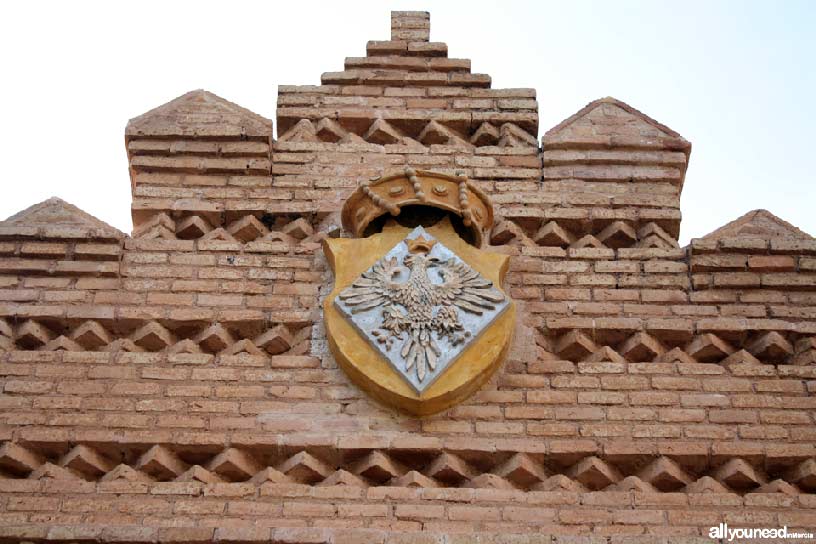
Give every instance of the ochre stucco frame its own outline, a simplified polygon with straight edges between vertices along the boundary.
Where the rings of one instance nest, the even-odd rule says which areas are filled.
[[[512,301],[509,306],[456,360],[426,391],[419,396],[337,309],[334,304],[336,296],[408,234],[412,229],[393,225],[385,228],[383,232],[363,239],[328,239],[324,241],[324,251],[335,276],[334,288],[323,303],[324,317],[330,349],[337,362],[355,383],[380,402],[411,414],[422,416],[436,413],[462,401],[483,385],[502,363],[510,347],[515,320],[515,306]],[[457,235],[449,221],[446,219],[426,230],[500,289],[508,268],[509,256],[485,252],[470,245]]]

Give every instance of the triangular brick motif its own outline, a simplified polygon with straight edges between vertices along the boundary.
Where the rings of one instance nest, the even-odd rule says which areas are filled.
[[[224,355],[246,355],[264,357],[266,356],[265,352],[259,348],[249,339],[243,339],[236,342],[227,348],[221,353]]]
[[[100,479],[100,481],[107,482],[119,481],[136,482],[150,482],[154,481],[151,477],[144,473],[136,470],[129,466],[124,464],[118,464],[115,468],[104,475]]]
[[[586,491],[586,488],[579,482],[561,474],[557,474],[550,477],[546,480],[540,483],[534,485],[531,489],[534,491],[546,491],[550,492],[555,491],[579,492]]]
[[[532,238],[538,244],[544,246],[566,247],[575,242],[575,237],[569,232],[563,228],[555,221],[550,221],[540,228]]]
[[[770,331],[758,337],[754,342],[749,344],[748,351],[758,358],[764,361],[777,362],[781,362],[794,353],[794,346],[783,336],[775,331]]]
[[[220,227],[211,231],[200,238],[200,240],[213,241],[234,242],[238,241],[228,232],[224,228]]]
[[[530,457],[522,453],[518,453],[494,469],[493,473],[514,483],[524,488],[529,487],[539,482],[546,480],[549,475],[544,468]]]
[[[416,470],[412,470],[401,476],[390,481],[388,485],[398,487],[423,488],[435,488],[440,486],[437,481],[424,475]]]
[[[319,459],[304,451],[294,455],[282,463],[278,468],[280,472],[299,482],[306,483],[315,483],[328,477],[334,470]]]
[[[715,335],[711,333],[703,333],[695,337],[684,349],[688,354],[699,362],[705,363],[718,362],[724,359],[730,355],[735,351],[732,346]]]
[[[208,137],[206,136],[272,138],[272,121],[224,99],[210,92],[200,89],[189,92],[130,121],[126,129],[126,135],[131,138],[140,136],[167,137],[173,136],[188,137]]]
[[[495,145],[498,143],[500,136],[500,130],[488,122],[483,122],[471,137],[470,142],[477,146],[490,146]]]
[[[5,442],[0,448],[0,469],[15,474],[27,474],[33,471],[46,461],[38,453],[18,444],[10,442]]]
[[[655,493],[659,491],[651,484],[643,480],[637,476],[628,476],[619,482],[609,487],[608,490],[612,491],[625,492],[631,491],[643,493]]]
[[[92,479],[101,476],[115,468],[115,464],[95,450],[81,444],[76,446],[60,459],[61,465],[83,475],[87,479]]]
[[[466,483],[462,484],[462,487],[466,487],[480,489],[488,489],[511,490],[516,489],[514,485],[506,479],[495,474],[487,473],[483,473],[467,481]]]
[[[136,463],[136,468],[149,474],[157,479],[162,481],[174,479],[182,474],[189,468],[172,450],[160,445],[156,445],[151,448],[140,457]]]
[[[49,234],[58,235],[57,227],[70,227],[77,230],[73,233],[78,239],[83,237],[99,239],[120,239],[125,236],[122,232],[73,205],[57,197],[53,197],[29,207],[0,222],[0,233],[28,228],[32,230],[30,235],[36,235],[38,229],[45,235]]]
[[[786,480],[795,484],[811,493],[816,491],[816,459],[811,458],[805,460],[788,470],[785,475]]]
[[[165,239],[169,240],[176,239],[176,222],[166,213],[162,212],[154,215],[149,219],[143,222],[134,225],[133,232],[133,237],[145,239]],[[184,221],[185,228],[180,231],[186,233],[188,230],[187,225],[189,221]]]
[[[130,339],[137,345],[145,350],[155,352],[160,351],[176,343],[175,335],[159,323],[155,322],[149,322],[131,334]],[[184,346],[179,346],[180,350]]]
[[[474,474],[473,470],[458,456],[445,452],[438,456],[425,470],[425,474],[434,479],[448,483],[453,483],[472,478]]]
[[[254,339],[255,345],[272,355],[276,355],[284,352],[291,348],[294,343],[292,335],[284,324],[277,324]]]
[[[360,476],[377,483],[383,483],[389,480],[403,475],[407,470],[398,462],[392,459],[388,456],[378,451],[374,451],[353,465],[351,471]]]
[[[117,352],[122,351],[120,352],[136,353],[145,351],[143,348],[134,343],[134,341],[128,338],[124,338],[120,339],[116,339],[106,346],[102,348],[102,351]]]
[[[669,234],[662,228],[654,222],[650,222],[638,229],[637,236],[639,239],[635,247],[641,248],[662,249],[670,249],[679,248],[679,242]]]
[[[731,491],[721,483],[715,479],[706,475],[693,482],[690,483],[683,488],[684,493],[728,493]]]
[[[278,138],[280,142],[317,142],[321,141],[318,137],[316,129],[313,123],[307,119],[302,119],[291,128]]]
[[[324,116],[317,124],[315,128],[317,137],[320,141],[336,143],[365,143],[365,141],[358,135],[345,129],[345,128],[334,120]]]
[[[275,231],[271,231],[258,241],[260,242],[278,244],[281,248],[282,251],[288,251],[289,247],[296,245],[298,241],[294,238],[282,232]]]
[[[224,482],[223,478],[217,474],[204,468],[199,465],[193,465],[183,473],[177,477],[174,481],[181,482],[199,482],[208,484]]]
[[[281,228],[281,233],[298,241],[303,240],[314,234],[314,229],[310,223],[305,218],[300,217],[289,222]]]
[[[201,347],[194,341],[190,339],[185,339],[178,342],[173,345],[168,349],[168,353],[175,354],[197,354],[202,353]]]
[[[537,147],[537,141],[536,137],[530,134],[520,127],[512,123],[504,123],[500,129],[500,136],[497,145],[500,147]]]
[[[748,238],[771,239],[780,238],[804,240],[811,240],[813,237],[766,210],[758,209],[749,212],[712,232],[703,237],[702,240],[717,240],[725,238]]]
[[[236,448],[228,448],[216,456],[208,463],[206,468],[211,471],[230,481],[245,481],[262,470],[262,467],[254,457],[246,452]]]
[[[284,484],[293,483],[293,479],[272,467],[266,467],[254,475],[249,481],[256,485],[261,485],[265,483]]]
[[[763,477],[755,467],[743,459],[739,458],[732,458],[714,471],[712,475],[714,478],[734,489],[745,490],[760,486],[764,483]]]
[[[633,362],[648,362],[654,360],[665,352],[665,349],[657,339],[645,332],[637,332],[626,340],[618,349],[619,353],[627,359]]]
[[[638,475],[643,481],[648,482],[656,488],[662,491],[674,491],[689,484],[692,480],[688,473],[673,460],[664,456],[660,456],[640,471]]]
[[[603,249],[608,248],[603,243],[594,236],[590,234],[586,234],[586,235],[579,239],[569,245],[569,248],[574,249],[592,248],[597,249]]]
[[[597,236],[598,240],[608,247],[616,249],[629,246],[637,240],[637,234],[633,228],[628,224],[622,221],[614,221],[602,230]]]
[[[583,459],[574,465],[567,471],[567,475],[592,490],[600,490],[622,479],[621,475],[614,467],[595,456],[591,456]]]
[[[597,351],[598,347],[595,342],[580,330],[572,330],[561,336],[556,344],[555,349],[559,356],[566,360],[581,360]]]
[[[36,349],[49,343],[54,336],[51,330],[36,321],[28,320],[19,325],[16,331],[16,344],[24,349]]]
[[[242,218],[231,223],[226,229],[234,238],[243,243],[249,242],[266,234],[268,231],[261,221],[257,219],[254,215],[247,215]]]
[[[48,462],[35,469],[28,477],[29,479],[38,480],[44,479],[65,480],[79,480],[83,478],[71,469]]]
[[[654,362],[669,363],[674,363],[676,362],[686,364],[694,364],[698,362],[691,357],[684,351],[680,348],[676,347],[658,357]]]
[[[757,493],[779,493],[792,496],[797,495],[801,492],[796,487],[785,481],[780,479],[777,479],[761,486],[752,492]]]
[[[437,122],[432,120],[423,129],[417,138],[420,142],[427,146],[439,144],[467,148],[473,147],[452,130],[445,126]]]
[[[43,351],[70,351],[74,352],[83,351],[83,347],[73,340],[63,335],[60,335],[49,342],[40,349]]]
[[[603,346],[582,360],[586,362],[608,362],[625,363],[627,360],[616,351],[609,346]]]
[[[9,322],[5,319],[0,319],[0,336],[9,338],[13,337],[14,333],[13,332],[13,328]]]
[[[359,487],[363,488],[368,487],[367,482],[360,477],[350,472],[341,469],[336,471],[327,478],[318,484],[318,486],[342,486]]]
[[[107,330],[102,325],[95,321],[89,320],[84,323],[72,331],[71,338],[86,349],[93,350],[108,345],[111,341],[111,337]]]
[[[391,124],[383,119],[377,119],[371,125],[363,136],[363,139],[368,142],[381,145],[407,145],[422,146],[418,142],[407,136],[402,133]]]
[[[795,345],[795,353],[793,363],[797,365],[807,365],[816,363],[816,337],[806,337],[797,341]]]
[[[510,220],[505,220],[501,219],[495,224],[491,232],[490,244],[496,246],[506,244],[523,237],[524,235],[521,228]]]
[[[191,216],[179,222],[176,227],[176,234],[179,239],[196,239],[201,237],[212,230],[212,226],[203,218],[197,215],[191,215]]]
[[[231,332],[225,328],[219,323],[214,323],[196,336],[194,340],[197,343],[206,351],[210,353],[216,353],[226,349],[235,343],[235,339]]]
[[[735,352],[724,359],[719,364],[730,369],[735,366],[744,365],[759,365],[763,364],[759,360],[746,350],[742,349]]]

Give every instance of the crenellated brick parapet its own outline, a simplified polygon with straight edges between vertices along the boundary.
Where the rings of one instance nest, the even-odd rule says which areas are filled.
[[[489,75],[472,73],[470,60],[449,58],[447,44],[430,41],[430,18],[426,12],[393,12],[390,39],[366,43],[365,56],[348,57],[341,71],[323,73],[320,85],[279,86],[275,137],[272,121],[206,91],[193,91],[130,121],[125,138],[131,178],[133,231],[128,236],[60,199],[49,199],[0,222],[0,542],[116,542],[463,543],[517,544],[573,542],[706,542],[709,526],[816,527],[816,402],[816,240],[765,210],[756,210],[680,248],[680,201],[692,145],[673,130],[617,99],[594,101],[539,138],[538,103],[533,89],[494,89]],[[493,213],[475,221],[479,250],[510,256],[503,291],[513,299],[518,318],[504,365],[472,396],[432,417],[413,417],[380,404],[348,378],[330,353],[321,306],[334,281],[321,246],[328,239],[370,235],[389,221],[410,221],[412,204],[436,204],[462,223],[478,199]],[[340,210],[354,192],[364,205],[350,206],[345,228]]]

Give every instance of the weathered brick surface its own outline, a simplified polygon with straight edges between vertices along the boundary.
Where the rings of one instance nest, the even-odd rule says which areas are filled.
[[[429,41],[430,19],[425,12],[393,12],[390,40],[368,42],[365,57],[347,57],[343,71],[323,74],[321,86],[280,86],[275,141],[272,122],[205,91],[194,91],[131,121],[125,133],[132,178],[134,232],[124,235],[61,200],[48,200],[0,223],[0,539],[34,541],[375,543],[468,542],[475,530],[484,543],[704,541],[710,525],[815,527],[816,240],[766,211],[755,211],[680,249],[679,204],[691,147],[679,134],[620,101],[600,98],[545,134],[539,146],[535,90],[491,88],[490,76],[470,73],[470,60],[448,58],[445,44]],[[511,255],[505,288],[519,304],[517,329],[509,357],[495,377],[470,399],[440,414],[419,420],[380,406],[351,383],[329,354],[318,304],[333,284],[319,242],[344,233],[337,212],[359,182],[409,166],[466,176],[494,202],[497,221],[484,249]]]

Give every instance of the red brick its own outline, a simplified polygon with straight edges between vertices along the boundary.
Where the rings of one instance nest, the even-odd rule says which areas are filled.
[[[0,541],[226,542],[464,544],[477,538],[487,544],[579,539],[615,542],[697,539],[716,523],[813,526],[811,497],[802,481],[798,493],[686,493],[680,484],[670,492],[574,491],[558,476],[591,455],[613,476],[635,474],[664,454],[695,479],[738,457],[763,470],[772,481],[813,457],[816,371],[807,364],[816,330],[816,242],[764,211],[751,213],[680,249],[680,198],[691,145],[666,127],[614,99],[599,99],[552,130],[540,126],[534,89],[491,89],[489,75],[470,73],[470,60],[448,58],[446,44],[430,41],[427,13],[393,12],[391,41],[368,42],[367,57],[349,57],[343,72],[324,74],[325,86],[280,86],[277,142],[270,121],[199,90],[133,120],[125,139],[132,183],[134,236],[123,236],[64,203],[49,201],[0,225],[0,442],[5,443],[0,462]],[[331,357],[319,306],[335,280],[321,248],[322,239],[340,236],[350,245],[356,207],[348,198],[363,181],[402,174],[405,166],[464,176],[489,199],[497,224],[484,226],[491,252],[511,257],[503,288],[515,300],[516,328],[507,359],[477,392],[438,413],[416,418],[384,405]],[[197,463],[230,482],[148,481],[116,464],[132,465],[154,447],[178,461],[172,479]],[[98,453],[106,473],[86,479],[36,477],[45,458],[55,463],[71,450]],[[461,460],[463,478],[441,472],[436,482],[423,473],[443,451]],[[146,326],[162,332],[165,341],[132,354],[126,338]],[[278,353],[228,354],[252,347],[269,330],[286,337]],[[109,338],[96,342],[75,332],[89,320]],[[394,486],[407,470],[418,471],[403,477],[428,487]],[[334,471],[355,471],[373,458],[362,477]],[[71,476],[47,465],[40,471]],[[414,211],[403,206],[401,223]],[[122,350],[105,351],[113,339]]]
[[[501,519],[501,512],[500,508],[475,506],[450,506],[448,509],[448,517],[452,520],[477,521],[496,521]]]

